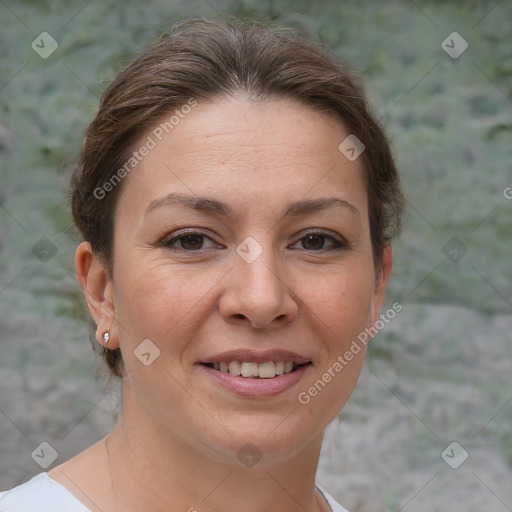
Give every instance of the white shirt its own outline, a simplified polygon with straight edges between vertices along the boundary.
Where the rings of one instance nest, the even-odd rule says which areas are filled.
[[[0,492],[0,512],[92,512],[87,508],[63,486],[48,476],[48,473],[41,473],[27,482],[8,491]],[[333,512],[346,512],[348,511],[335,501],[323,488],[316,484],[316,486],[324,496],[329,504]]]

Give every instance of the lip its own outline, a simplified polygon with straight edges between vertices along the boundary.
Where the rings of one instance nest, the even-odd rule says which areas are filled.
[[[216,370],[204,364],[198,364],[199,368],[206,373],[207,376],[212,378],[218,383],[226,389],[234,393],[245,397],[260,398],[275,396],[291,388],[300,381],[311,364],[297,363],[302,365],[290,373],[279,375],[269,379],[259,378],[248,378],[234,375]],[[249,362],[258,362],[256,361],[246,361]]]
[[[277,349],[273,349],[262,351],[258,351],[247,349],[238,349],[216,354],[201,360],[200,363],[215,363],[235,361],[246,362],[253,362],[260,363],[272,361],[291,361],[299,365],[307,363],[311,361],[311,359],[290,351]]]

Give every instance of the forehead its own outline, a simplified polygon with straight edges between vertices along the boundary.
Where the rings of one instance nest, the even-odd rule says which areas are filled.
[[[140,201],[149,203],[163,194],[175,191],[212,196],[229,196],[241,206],[248,197],[257,198],[270,206],[273,202],[292,201],[298,198],[331,195],[336,191],[365,207],[366,203],[362,158],[351,162],[340,153],[338,146],[349,133],[340,121],[329,115],[318,112],[293,100],[278,99],[255,102],[243,96],[235,96],[206,102],[200,101],[194,108],[181,112],[166,113],[141,138],[134,150],[145,144],[152,147],[129,176],[123,195],[132,196],[136,194]]]

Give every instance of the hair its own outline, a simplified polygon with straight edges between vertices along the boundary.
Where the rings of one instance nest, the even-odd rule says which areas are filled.
[[[352,73],[323,45],[305,38],[294,31],[251,21],[223,20],[196,18],[175,24],[170,34],[161,37],[117,76],[102,95],[97,114],[87,129],[79,158],[71,178],[72,214],[77,227],[96,255],[102,259],[111,277],[113,272],[114,213],[116,204],[126,179],[119,169],[132,157],[136,144],[147,130],[161,120],[163,115],[194,100],[214,100],[241,92],[252,100],[290,99],[336,118],[364,144],[363,160],[368,199],[371,244],[376,273],[382,266],[382,255],[386,243],[399,232],[404,201],[392,153],[385,133],[371,113],[361,79]],[[120,349],[111,350],[103,348],[103,356],[112,374],[122,377],[122,360]],[[108,200],[102,200],[108,190]]]

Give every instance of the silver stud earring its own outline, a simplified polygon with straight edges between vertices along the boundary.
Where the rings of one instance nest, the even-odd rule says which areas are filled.
[[[106,331],[103,335],[103,339],[106,345],[107,343],[108,345],[108,343],[110,339],[110,335],[108,331]]]

